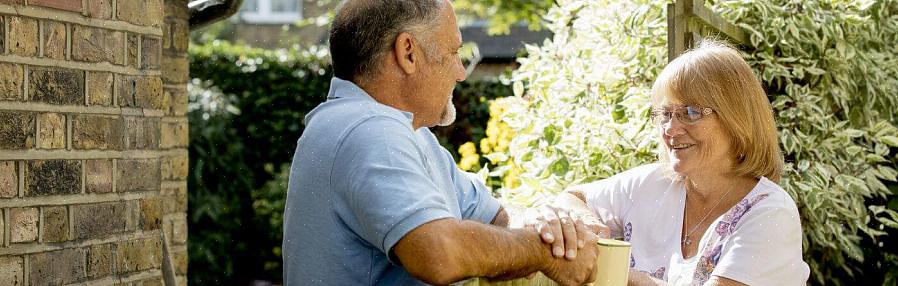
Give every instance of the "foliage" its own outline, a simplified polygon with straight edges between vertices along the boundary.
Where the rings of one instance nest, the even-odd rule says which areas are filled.
[[[781,184],[800,207],[805,236],[805,259],[812,267],[812,282],[840,284],[861,279],[857,275],[861,268],[869,281],[895,280],[896,253],[868,249],[866,256],[877,258],[876,267],[865,266],[864,247],[879,248],[898,227],[894,196],[889,197],[888,183],[895,188],[898,139],[896,114],[892,108],[898,101],[898,54],[893,47],[898,37],[898,5],[896,1],[724,1],[710,5],[726,19],[751,32],[751,42],[744,56],[763,81],[776,115],[787,166]],[[484,157],[510,158],[493,167],[492,176],[509,176],[502,168],[513,165],[519,170],[520,186],[501,185],[502,199],[512,204],[531,205],[548,201],[548,197],[570,185],[599,179],[656,159],[653,127],[648,123],[649,87],[666,61],[666,10],[664,1],[585,1],[567,0],[550,9],[545,18],[554,38],[539,47],[528,47],[529,57],[519,59],[522,67],[513,74],[515,98],[501,101],[506,110],[500,119],[515,132],[506,152],[493,150]],[[881,274],[891,268],[892,274]]]
[[[195,79],[189,84],[190,102],[190,176],[188,180],[190,207],[190,279],[192,284],[229,284],[244,285],[255,279],[279,281],[281,276],[282,217],[289,168],[296,142],[302,133],[304,115],[325,99],[332,74],[327,51],[319,47],[305,49],[277,50],[254,49],[221,41],[214,41],[201,45],[192,45],[189,51],[191,74]],[[511,95],[511,87],[500,82],[480,81],[460,83],[452,96],[458,112],[458,121],[450,127],[433,128],[442,144],[453,151],[462,143],[483,138],[489,99]]]
[[[455,10],[459,12],[461,17],[467,14],[475,16],[479,18],[488,20],[487,32],[490,34],[509,34],[511,26],[524,21],[532,31],[541,29],[544,22],[542,17],[557,1],[551,0],[509,1],[481,0],[457,0],[453,2]]]
[[[272,231],[270,220],[276,219],[265,206],[278,203],[270,201],[270,191],[261,187],[281,170],[283,163],[289,162],[302,128],[302,120],[305,113],[324,99],[329,84],[330,74],[326,52],[321,49],[267,51],[231,45],[225,42],[214,42],[204,45],[192,45],[189,52],[191,75],[196,78],[190,85],[190,175],[188,183],[191,206],[189,225],[191,238],[189,242],[191,278],[191,284],[229,284],[246,285],[253,278],[280,279],[281,273],[279,266],[281,259],[273,250],[280,246],[280,234]]]

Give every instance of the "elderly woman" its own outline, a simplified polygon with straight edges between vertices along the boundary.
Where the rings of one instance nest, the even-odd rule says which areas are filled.
[[[773,115],[764,91],[747,64],[735,50],[719,42],[707,41],[668,64],[653,85],[653,109],[650,117],[658,132],[660,162],[637,167],[600,181],[572,187],[558,197],[555,205],[563,208],[589,210],[615,236],[631,243],[630,285],[804,285],[810,270],[802,258],[802,234],[798,210],[792,198],[778,185],[783,166]],[[544,241],[552,243],[572,238],[566,227],[563,233],[556,219],[543,216],[541,225]],[[569,223],[567,218],[577,216],[559,210],[562,223]]]

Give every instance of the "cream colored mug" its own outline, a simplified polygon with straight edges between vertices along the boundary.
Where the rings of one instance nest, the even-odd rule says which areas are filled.
[[[628,281],[630,254],[630,243],[628,242],[610,239],[606,239],[600,238],[597,243],[598,245],[598,252],[596,266],[596,280],[591,284],[594,286],[626,286]]]
[[[630,242],[601,238],[597,241],[598,247],[597,261],[595,266],[596,272],[596,280],[590,285],[595,286],[622,286],[627,285],[629,272]],[[486,286],[555,286],[559,285],[541,273],[539,273],[531,279],[521,278],[507,281],[495,282],[490,282],[485,279],[479,278],[475,278],[454,284],[452,285],[477,286],[475,285]]]

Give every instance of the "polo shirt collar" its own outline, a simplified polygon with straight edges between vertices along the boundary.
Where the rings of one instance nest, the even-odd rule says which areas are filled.
[[[354,99],[358,99],[377,102],[376,100],[372,98],[369,94],[352,82],[335,77],[332,77],[331,83],[328,95],[326,100],[331,100],[341,98]],[[409,112],[404,111],[382,104],[381,105],[399,112],[405,116],[411,123],[413,119],[413,114]]]

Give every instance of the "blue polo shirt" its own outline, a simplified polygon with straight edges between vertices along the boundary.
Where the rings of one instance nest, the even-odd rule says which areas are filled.
[[[449,152],[440,146],[434,135],[426,128],[412,129],[412,114],[379,103],[351,82],[333,77],[327,100],[308,114],[305,119],[306,127],[298,142],[290,173],[284,221],[283,260],[285,285],[418,285],[424,283],[415,279],[387,255],[396,243],[411,230],[427,222],[444,218],[470,219],[489,224],[499,210],[499,204],[482,183],[457,168]]]

